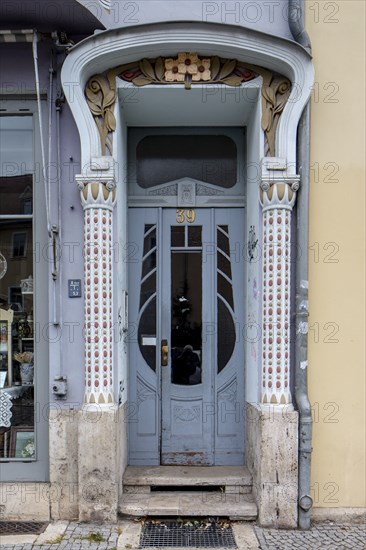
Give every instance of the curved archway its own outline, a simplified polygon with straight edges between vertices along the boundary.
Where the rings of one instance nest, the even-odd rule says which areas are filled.
[[[86,101],[84,90],[90,77],[131,62],[148,57],[168,57],[180,51],[199,51],[201,55],[208,56],[216,55],[224,58],[236,60],[282,74],[289,79],[292,85],[292,90],[279,122],[277,132],[276,157],[285,159],[291,173],[295,174],[296,156],[296,132],[299,119],[310,95],[313,82],[313,68],[310,57],[304,48],[292,42],[234,26],[203,23],[173,23],[168,26],[161,24],[105,31],[83,41],[71,50],[64,64],[62,72],[62,81],[65,92],[79,130],[82,146],[82,162],[85,166],[93,156],[101,156],[101,146],[98,132]]]

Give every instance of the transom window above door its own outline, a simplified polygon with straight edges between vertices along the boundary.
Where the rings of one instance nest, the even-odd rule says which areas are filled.
[[[156,135],[152,134],[143,138],[137,145],[136,152],[136,179],[139,186],[147,188],[187,177],[200,181],[226,188],[233,187],[237,181],[237,148],[235,142],[226,135]]]
[[[133,127],[128,129],[128,190],[130,206],[142,206],[141,201],[146,202],[146,206],[158,198],[161,206],[215,206],[220,200],[226,207],[229,196],[238,207],[237,199],[244,201],[245,147],[245,128],[205,127],[167,127],[137,128]]]

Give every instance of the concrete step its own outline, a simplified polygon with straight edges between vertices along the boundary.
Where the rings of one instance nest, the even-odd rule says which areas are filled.
[[[153,487],[166,486],[164,487],[172,486],[176,487],[183,486],[195,486],[246,487],[251,487],[252,483],[252,477],[247,468],[243,466],[213,466],[209,467],[193,466],[128,466],[125,471],[123,477],[123,486],[148,486]]]
[[[135,493],[137,494],[126,493],[123,495],[119,506],[119,512],[124,515],[135,516],[180,516],[184,517],[199,516],[219,516],[228,517],[234,520],[245,520],[250,521],[256,519],[257,515],[257,508],[254,502],[252,494],[230,494],[219,492],[202,492],[160,491],[147,494]]]

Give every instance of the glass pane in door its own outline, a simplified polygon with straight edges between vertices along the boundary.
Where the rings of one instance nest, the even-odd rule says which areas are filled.
[[[172,250],[171,255],[171,326],[172,382],[181,385],[195,385],[201,383],[202,379],[201,367],[202,357],[202,251],[178,251]]]

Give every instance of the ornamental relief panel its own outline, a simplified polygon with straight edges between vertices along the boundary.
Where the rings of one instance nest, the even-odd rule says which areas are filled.
[[[221,196],[226,195],[224,191],[216,189],[213,187],[204,185],[200,183],[193,183],[194,187],[192,194],[199,196]],[[175,183],[177,184],[165,185],[148,191],[147,194],[150,196],[178,196],[178,189],[181,184]]]
[[[234,59],[224,59],[217,56],[204,57],[194,52],[180,52],[175,56],[167,58],[159,57],[155,59],[144,59],[111,69],[104,73],[95,75],[89,79],[85,91],[87,103],[97,126],[101,142],[101,152],[103,156],[113,154],[113,133],[116,128],[116,120],[113,112],[117,93],[116,77],[136,86],[182,84],[188,90],[195,84],[237,86],[261,76],[263,80],[263,85],[261,90],[262,102],[262,118],[261,125],[266,137],[265,155],[275,156],[275,143],[276,129],[281,115],[291,92],[291,82],[285,77],[258,66],[243,63]]]
[[[174,406],[173,411],[173,415],[174,421],[187,422],[195,422],[199,421],[202,415],[201,407],[197,405],[192,407]]]
[[[154,389],[153,389],[144,382],[138,377],[137,380],[137,405],[140,406],[140,404],[147,400],[155,400],[156,393]]]
[[[236,379],[230,382],[223,388],[219,390],[218,395],[218,402],[227,401],[233,405],[234,405],[238,402],[237,389],[237,383]]]

